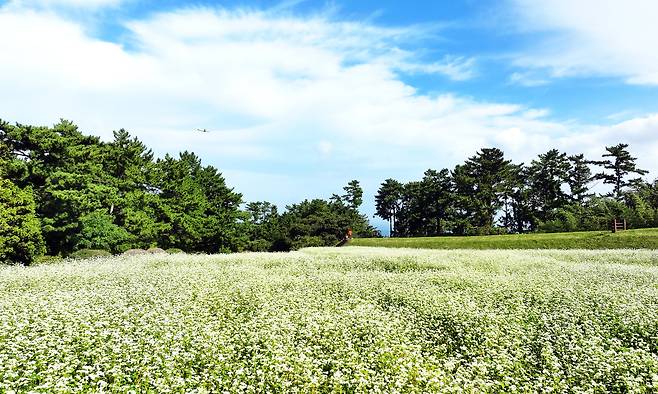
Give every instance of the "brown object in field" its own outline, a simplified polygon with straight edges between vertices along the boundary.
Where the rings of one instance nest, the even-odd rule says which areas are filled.
[[[619,219],[615,218],[613,221],[612,226],[612,232],[615,233],[618,231],[627,230],[627,224],[625,219]]]
[[[130,249],[123,252],[123,255],[128,256],[143,255],[149,253],[145,250],[141,249]]]
[[[339,247],[343,246],[352,239],[352,229],[350,228],[349,227],[345,236],[339,243],[334,246]]]
[[[163,249],[156,247],[152,247],[147,250],[147,253],[154,254],[166,254],[167,252]]]

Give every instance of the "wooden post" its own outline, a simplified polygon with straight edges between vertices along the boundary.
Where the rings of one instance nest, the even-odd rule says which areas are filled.
[[[615,233],[618,231],[627,230],[627,224],[626,219],[618,220],[617,218],[613,219],[612,228],[612,232]]]

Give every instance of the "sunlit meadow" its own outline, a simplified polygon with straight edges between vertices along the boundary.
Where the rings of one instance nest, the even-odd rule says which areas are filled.
[[[658,250],[589,251],[431,251],[349,247],[308,249],[287,254],[187,255],[161,255],[105,258],[37,266],[0,268],[0,392],[63,392],[78,391],[109,392],[500,392],[652,392],[658,390]]]

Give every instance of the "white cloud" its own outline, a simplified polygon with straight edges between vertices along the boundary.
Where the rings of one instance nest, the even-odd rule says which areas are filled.
[[[523,67],[547,69],[553,77],[589,75],[604,76],[616,76],[624,78],[628,83],[652,85],[658,84],[658,53],[654,39],[658,36],[658,24],[655,19],[658,14],[658,2],[651,0],[581,0],[577,1],[567,0],[536,1],[528,0],[511,0],[514,23],[524,31],[548,33],[548,38],[537,43],[526,53],[517,57],[516,64]]]
[[[476,76],[475,65],[476,63],[475,58],[458,57],[446,55],[442,60],[442,61],[429,64],[424,64],[402,65],[401,67],[404,71],[428,73],[442,74],[456,81],[462,81],[471,79]]]
[[[547,78],[543,78],[538,76],[535,76],[530,73],[524,72],[515,72],[510,75],[510,83],[528,87],[532,87],[543,86],[548,84],[551,82]]]
[[[658,162],[655,158],[658,148],[658,114],[651,114],[628,120],[608,126],[582,126],[579,133],[562,137],[558,141],[560,145],[572,151],[581,151],[590,157],[597,158],[604,152],[603,147],[619,143],[628,143],[632,155],[638,157],[638,164],[640,168],[649,170],[651,179],[658,177]]]
[[[32,7],[43,8],[59,7],[82,8],[86,8],[86,9],[112,6],[116,6],[126,1],[127,0],[9,0],[7,7],[20,8],[28,8]]]
[[[253,11],[200,9],[171,12],[128,23],[130,51],[121,45],[90,37],[80,25],[47,12],[0,8],[0,85],[4,88],[0,98],[1,118],[27,123],[52,124],[62,117],[75,121],[84,130],[109,138],[113,129],[126,127],[159,153],[193,150],[207,162],[220,168],[248,199],[268,193],[276,203],[295,196],[329,195],[351,179],[359,179],[372,190],[385,177],[418,178],[426,168],[452,167],[484,146],[498,145],[516,160],[526,161],[554,146],[572,152],[600,153],[603,145],[630,140],[635,154],[650,158],[658,145],[658,115],[606,127],[554,122],[547,118],[548,111],[519,104],[488,102],[449,93],[422,94],[399,78],[405,68],[429,72],[437,65],[422,63],[412,49],[404,49],[404,42],[426,34],[413,28],[383,28],[367,23],[336,21],[326,17],[297,18]],[[473,61],[463,58],[445,58],[447,64],[454,63],[453,79],[473,66]],[[196,128],[207,128],[211,133],[195,133]],[[642,163],[655,172],[656,164]]]

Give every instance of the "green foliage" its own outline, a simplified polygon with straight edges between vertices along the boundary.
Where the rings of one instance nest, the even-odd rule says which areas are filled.
[[[613,190],[611,194],[616,200],[621,200],[623,196],[623,192],[624,188],[637,184],[640,180],[636,178],[628,180],[627,176],[633,174],[642,175],[646,175],[648,171],[640,169],[636,166],[636,158],[631,156],[627,149],[628,144],[620,144],[605,148],[608,153],[603,155],[604,158],[610,158],[595,162],[609,172],[604,171],[596,174],[595,179],[601,179],[606,184],[613,185]]]
[[[25,255],[20,261],[28,262],[43,251],[38,233],[42,237],[49,255],[67,255],[78,249],[101,249],[119,252],[129,249],[145,249],[157,245],[194,252],[212,253],[251,250],[288,250],[310,245],[332,245],[343,239],[349,228],[355,237],[379,236],[358,209],[363,203],[363,190],[358,180],[351,180],[343,189],[344,195],[335,194],[328,200],[309,200],[288,206],[283,214],[268,202],[251,202],[241,211],[242,196],[226,185],[225,179],[215,167],[203,165],[195,153],[184,151],[176,157],[168,155],[157,160],[146,146],[123,129],[114,132],[114,140],[107,142],[81,133],[73,123],[63,120],[52,127],[37,127],[0,121],[0,176],[33,197],[32,213],[23,215],[29,227],[11,232],[28,232]],[[632,174],[643,175],[647,172],[638,168],[625,143],[606,148],[603,161],[589,161],[582,155],[568,156],[553,148],[527,165],[510,163],[499,148],[484,148],[452,170],[427,170],[421,180],[402,183],[390,178],[383,182],[375,197],[376,215],[389,221],[390,236],[475,235],[536,231],[566,231],[607,229],[613,217],[626,219],[630,229],[658,225],[658,182],[650,184],[638,179],[629,179]],[[600,179],[613,186],[613,199],[593,196],[588,187],[592,179]],[[589,165],[603,165],[603,171],[593,177]]]
[[[184,251],[178,248],[170,248],[165,251],[169,254],[181,254],[185,253]]]
[[[13,125],[0,121],[0,174],[7,177],[20,188],[30,187],[34,194],[36,215],[49,255],[67,255],[79,248],[100,248],[116,252],[132,248],[147,248],[154,245],[161,245],[208,253],[238,250],[240,242],[238,230],[240,195],[227,187],[221,174],[213,167],[203,165],[193,153],[183,152],[177,160],[168,156],[161,160],[154,161],[152,152],[141,142],[122,129],[114,133],[114,140],[106,144],[97,137],[83,135],[71,122],[63,120],[52,127],[36,127],[17,124]]]
[[[553,213],[553,219],[547,221],[540,224],[539,229],[540,232],[567,232],[576,231],[580,229],[578,218],[573,213],[566,209],[561,208]]]
[[[375,198],[376,215],[389,222],[389,232],[390,236],[397,236],[396,225],[397,216],[400,210],[403,191],[404,186],[399,181],[389,178],[384,181],[379,189]]]
[[[194,153],[182,152],[178,160],[168,156],[156,162],[156,181],[155,186],[158,190],[162,207],[160,220],[171,228],[159,244],[167,248],[174,247],[186,250],[213,253],[239,250],[239,245],[237,241],[239,229],[237,221],[240,216],[238,208],[241,202],[241,195],[228,188],[222,175],[212,166],[203,167],[199,158]]]
[[[87,259],[94,258],[107,257],[112,255],[111,253],[105,250],[95,249],[81,249],[71,253],[69,257],[76,259]]]
[[[269,251],[273,246],[274,241],[282,236],[282,230],[279,226],[279,216],[277,207],[266,201],[261,202],[251,202],[246,205],[245,211],[246,215],[242,224],[242,228],[241,233],[246,235],[247,239],[244,248],[249,251],[262,252]]]
[[[118,252],[119,245],[124,245],[131,237],[127,230],[113,223],[113,217],[103,211],[94,211],[85,215],[80,218],[80,223],[81,229],[77,236],[76,249],[100,249]]]
[[[496,213],[502,207],[506,188],[506,182],[511,164],[510,160],[505,160],[503,151],[496,148],[483,148],[472,157],[467,160],[463,165],[457,166],[453,172],[453,176],[457,198],[455,202],[458,224],[454,230],[458,233],[464,234],[466,229],[465,222],[472,227],[487,229],[493,228]]]
[[[546,221],[551,219],[555,210],[566,205],[569,201],[569,196],[563,189],[563,185],[567,184],[569,180],[569,171],[571,167],[566,154],[560,152],[556,149],[552,149],[544,154],[540,154],[537,160],[533,160],[528,168],[530,177],[529,181],[532,192],[532,197],[535,201],[535,214],[539,221]]]
[[[63,258],[60,256],[41,255],[41,256],[36,257],[33,263],[35,265],[41,265],[54,264],[62,262]]]
[[[28,265],[32,263],[36,257],[44,253],[44,245],[38,220],[35,216],[35,205],[32,194],[31,189],[22,190],[9,180],[0,178],[0,262],[11,264],[19,264]]]
[[[363,201],[363,191],[358,180],[352,180],[343,189],[346,194],[342,196],[342,201],[349,207],[353,209],[358,209],[362,205]]]
[[[366,217],[350,206],[346,205],[341,201],[327,201],[319,199],[307,200],[300,203],[290,205],[279,219],[279,224],[284,233],[278,238],[274,250],[279,251],[286,244],[290,245],[292,249],[308,246],[333,246],[344,237],[348,229],[352,228],[354,237],[370,237],[379,235],[375,229],[370,226]]]
[[[353,180],[343,189],[348,193],[344,196],[335,195],[328,201],[320,199],[306,200],[300,203],[287,206],[285,212],[280,215],[276,206],[268,202],[256,202],[248,203],[245,209],[246,215],[241,226],[243,232],[249,236],[243,248],[252,251],[271,251],[275,252],[288,251],[311,246],[333,246],[345,237],[348,229],[352,229],[354,237],[366,237],[379,236],[378,232],[370,225],[366,217],[360,214],[357,208],[361,201],[362,191],[357,180]]]
[[[454,196],[452,190],[452,179],[448,170],[444,169],[440,171],[430,169],[425,172],[422,180],[409,182],[403,186],[397,215],[398,219],[396,225],[397,236],[419,236],[440,235],[450,228],[453,211],[452,202]]]
[[[572,199],[576,202],[581,205],[594,195],[593,193],[589,193],[590,188],[589,185],[593,178],[591,170],[589,166],[592,162],[585,159],[583,154],[569,156],[568,158],[571,164],[568,173],[568,179],[567,181],[569,185]]]
[[[581,154],[569,156],[554,149],[540,155],[527,166],[523,164],[513,164],[504,158],[503,152],[495,148],[483,149],[464,163],[456,166],[452,172],[428,170],[421,181],[412,181],[394,188],[395,180],[389,179],[383,184],[376,197],[377,215],[388,220],[392,236],[428,236],[446,234],[469,235],[487,235],[508,233],[581,231],[609,229],[613,219],[625,219],[629,228],[642,228],[658,226],[658,180],[651,184],[639,179],[626,179],[629,174],[645,175],[646,171],[638,169],[623,143],[614,147],[608,147],[606,156],[615,158],[607,161],[589,161]],[[616,198],[594,196],[590,191],[590,183],[597,178],[614,186],[612,195]],[[593,176],[589,165],[600,165],[613,173],[603,173]]]

